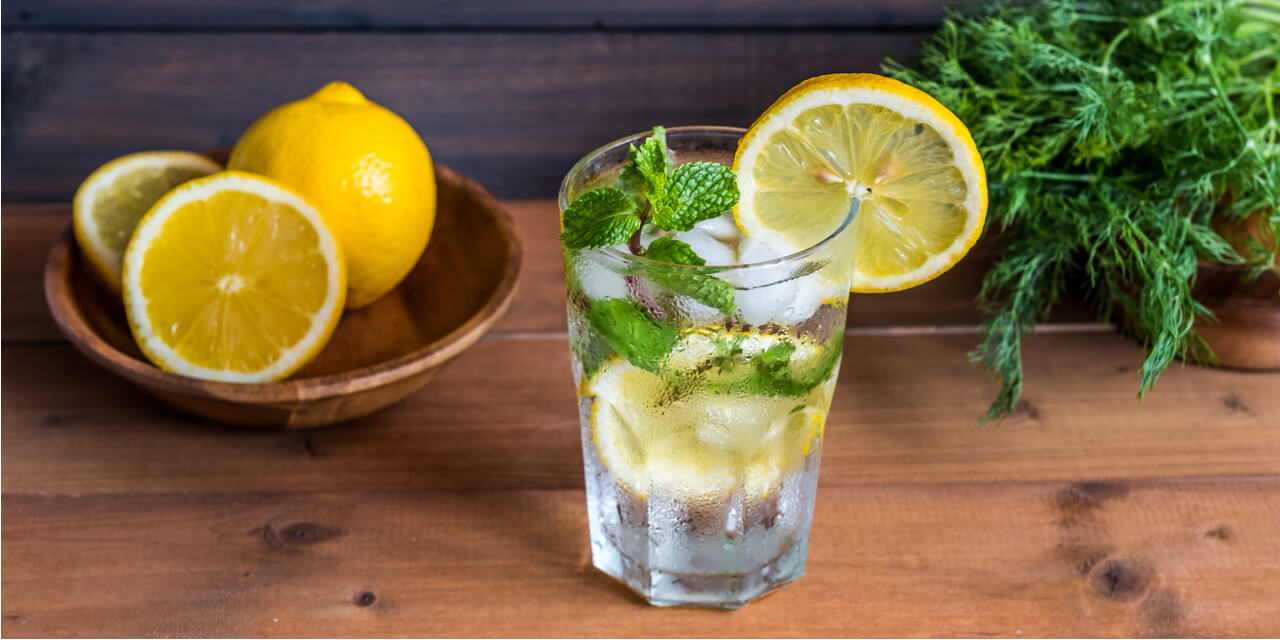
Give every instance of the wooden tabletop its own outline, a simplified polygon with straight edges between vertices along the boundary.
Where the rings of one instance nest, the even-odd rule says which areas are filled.
[[[1082,636],[1276,635],[1280,624],[1280,376],[1174,365],[1141,405],[1134,399],[1142,350],[1110,328],[1070,319],[1047,326],[1026,345],[1027,389],[1017,415],[1001,424],[975,427],[996,385],[966,358],[977,339],[970,299],[982,258],[912,293],[853,297],[850,333],[827,433],[806,578],[736,612],[651,608],[590,566],[579,436],[564,323],[564,294],[552,201],[509,201],[527,251],[524,276],[511,310],[495,331],[448,365],[427,388],[393,407],[349,425],[297,433],[240,430],[202,422],[168,408],[91,364],[60,338],[45,309],[38,280],[47,248],[69,220],[67,205],[3,206],[3,635],[8,636],[637,636],[841,636],[845,635]]]

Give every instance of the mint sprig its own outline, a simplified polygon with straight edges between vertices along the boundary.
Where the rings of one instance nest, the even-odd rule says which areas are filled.
[[[658,126],[653,129],[653,134],[638,147],[630,145],[629,154],[632,160],[633,165],[646,180],[648,189],[650,194],[661,194],[665,192],[667,179],[672,170],[666,140],[665,128]]]
[[[597,188],[580,195],[563,212],[561,242],[568,249],[590,249],[626,243],[632,253],[668,264],[646,268],[642,274],[664,290],[683,295],[728,315],[735,309],[735,288],[704,270],[683,268],[706,266],[706,262],[689,244],[668,236],[657,237],[644,248],[641,235],[647,224],[667,232],[692,230],[699,222],[717,217],[735,205],[739,198],[736,179],[731,169],[712,162],[691,162],[674,168],[667,146],[665,128],[655,127],[651,136],[629,149],[631,164],[623,168],[614,187]],[[629,275],[633,296],[645,300],[647,305],[625,297],[594,301],[587,313],[592,328],[617,352],[637,366],[654,372],[680,338],[674,323],[649,310],[654,301],[636,275]],[[601,344],[582,353],[593,359]]]
[[[653,133],[638,146],[632,145],[629,151],[632,163],[623,169],[616,186],[597,189],[584,193],[562,212],[562,242],[566,247],[579,249],[609,246],[627,241],[633,253],[646,256],[646,250],[640,243],[640,232],[646,222],[664,231],[690,231],[699,222],[714,218],[737,203],[739,196],[735,174],[728,167],[712,162],[692,162],[673,168],[669,155],[664,127],[655,127]],[[620,238],[624,230],[631,230],[628,237]]]

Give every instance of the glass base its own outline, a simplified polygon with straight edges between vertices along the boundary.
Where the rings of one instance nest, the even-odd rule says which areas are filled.
[[[729,610],[737,609],[803,576],[807,553],[807,539],[800,539],[782,554],[757,571],[745,574],[688,574],[674,573],[658,569],[647,569],[624,555],[606,540],[592,539],[593,564],[596,568],[627,586],[650,604],[656,606],[679,606],[713,608]]]

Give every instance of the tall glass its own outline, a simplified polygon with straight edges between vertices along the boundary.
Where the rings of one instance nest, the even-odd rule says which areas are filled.
[[[655,604],[736,608],[803,575],[825,423],[838,371],[848,298],[852,253],[852,213],[824,241],[802,251],[754,263],[751,256],[772,254],[740,236],[728,214],[706,224],[707,230],[682,235],[709,263],[702,267],[671,265],[636,256],[620,247],[565,251],[570,346],[579,402],[593,564]],[[559,196],[561,210],[584,191],[616,183],[631,144],[640,144],[645,133],[607,144],[581,160],[565,178]],[[723,127],[668,128],[667,139],[675,165],[698,159],[730,165],[743,129]],[[732,301],[698,294],[708,289],[731,291]]]

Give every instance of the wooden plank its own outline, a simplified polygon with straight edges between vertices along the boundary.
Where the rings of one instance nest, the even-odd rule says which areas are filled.
[[[10,494],[225,493],[295,491],[471,489],[565,489],[582,487],[581,448],[566,341],[560,338],[484,340],[454,360],[425,389],[393,407],[346,426],[301,433],[240,430],[204,423],[168,408],[94,366],[67,345],[3,347],[2,482]],[[1112,332],[1038,335],[1027,345],[1026,401],[1011,420],[979,429],[975,424],[996,391],[989,375],[967,363],[972,335],[850,336],[827,429],[822,476],[825,487],[891,483],[959,483],[1280,475],[1280,375],[1174,366],[1141,405],[1135,399],[1141,348]]]
[[[478,28],[696,28],[858,28],[896,26],[935,26],[942,17],[943,0],[880,0],[853,2],[838,0],[806,0],[778,3],[767,0],[705,0],[698,2],[675,0],[652,0],[642,3],[603,3],[586,0],[551,0],[535,3],[492,0],[423,3],[412,0],[394,0],[372,3],[353,0],[250,2],[246,0],[211,0],[195,6],[182,6],[162,0],[125,0],[107,5],[91,0],[10,0],[3,5],[3,22],[10,28],[192,28],[199,29],[276,28],[331,29]]]
[[[824,72],[877,70],[883,54],[910,55],[924,33],[759,32],[664,33],[642,32],[588,32],[238,33],[6,33],[2,41],[5,96],[2,143],[3,201],[68,202],[79,182],[96,166],[126,152],[148,149],[206,149],[233,144],[254,119],[276,105],[308,95],[332,79],[351,80],[372,99],[400,113],[418,130],[436,157],[504,197],[553,197],[564,174],[579,157],[605,142],[660,124],[717,124],[746,126],[793,83]]]
[[[3,309],[0,319],[0,334],[5,342],[22,341],[62,340],[62,336],[54,324],[46,303],[43,288],[43,275],[46,258],[52,245],[71,220],[70,205],[5,205],[0,212],[0,305]]]
[[[71,215],[68,205],[9,205],[4,206],[2,218],[3,270],[3,337],[5,344],[62,339],[47,310],[41,282],[44,265],[50,245],[68,223]],[[564,333],[566,329],[564,282],[556,204],[549,200],[506,202],[515,219],[525,253],[521,282],[508,313],[493,330],[495,334]],[[848,325],[863,328],[906,327],[974,327],[981,321],[974,299],[990,260],[987,254],[994,242],[983,240],[957,267],[934,281],[908,291],[886,294],[852,296]],[[1090,323],[1094,317],[1078,300],[1068,298],[1052,318],[1054,322]]]
[[[646,607],[589,565],[584,499],[580,491],[325,493],[206,496],[4,496],[3,632],[5,636],[636,636],[665,637],[922,636],[1091,637],[1272,636],[1280,632],[1280,536],[1280,480],[1070,485],[1065,483],[824,487],[818,492],[807,577],[735,613]]]

